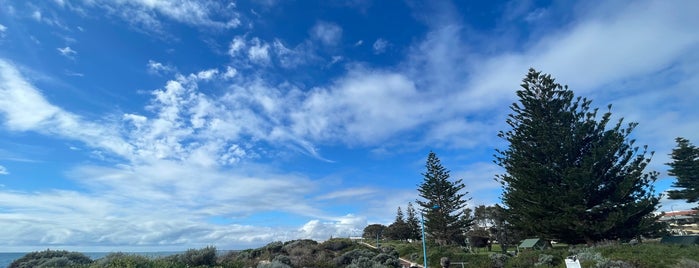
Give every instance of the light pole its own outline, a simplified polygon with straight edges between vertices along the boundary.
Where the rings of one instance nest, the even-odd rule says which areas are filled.
[[[426,241],[425,234],[424,217],[424,213],[421,209],[420,213],[421,217],[422,241],[423,251],[424,268],[428,268],[427,262],[428,263],[426,252]],[[433,209],[435,209],[439,208],[439,206],[434,204]]]
[[[423,256],[424,264],[423,268],[427,268],[427,264],[426,245],[424,221],[424,214],[421,210],[421,219],[422,237]]]

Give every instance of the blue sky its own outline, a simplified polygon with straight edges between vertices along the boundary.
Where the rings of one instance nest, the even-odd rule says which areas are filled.
[[[505,119],[521,80],[530,66],[551,74],[582,96],[591,98],[597,108],[612,104],[614,116],[639,123],[633,137],[656,152],[649,170],[660,171],[657,191],[666,191],[673,179],[666,175],[668,156],[678,135],[699,143],[699,30],[699,1],[382,1],[280,1],[96,0],[0,1],[0,235],[3,239],[0,251],[20,251],[59,248],[88,251],[177,250],[212,245],[222,249],[248,248],[279,240],[357,235],[369,223],[391,223],[397,207],[415,200],[428,151],[434,150],[455,178],[464,179],[471,206],[499,203],[500,187],[492,178],[502,170],[492,163],[494,149],[507,146],[496,134],[506,129]],[[693,207],[683,202],[663,200],[661,211]]]

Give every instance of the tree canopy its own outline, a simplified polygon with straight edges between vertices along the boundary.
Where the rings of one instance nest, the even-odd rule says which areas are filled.
[[[676,177],[676,181],[672,184],[672,187],[681,188],[677,190],[669,190],[668,193],[670,199],[684,199],[688,202],[691,203],[699,201],[699,149],[688,140],[684,138],[679,137],[676,139],[677,145],[670,155],[672,160],[672,162],[666,164],[670,166],[669,175]]]
[[[405,222],[404,216],[400,207],[398,207],[396,215],[395,221],[386,228],[385,232],[385,236],[390,239],[397,240],[406,240],[410,238],[411,233],[410,228],[406,221]]]
[[[441,162],[434,152],[429,152],[426,164],[426,172],[422,174],[424,178],[423,182],[419,186],[418,191],[423,200],[417,200],[416,203],[421,206],[425,217],[425,222],[426,232],[432,236],[438,244],[460,244],[464,243],[463,231],[470,223],[464,221],[461,215],[468,199],[464,199],[467,192],[462,190],[466,187],[460,178],[451,182],[450,178],[449,171],[442,166]]]
[[[637,123],[623,124],[623,118],[610,126],[612,107],[599,118],[597,108],[591,109],[591,100],[574,96],[574,92],[559,84],[549,75],[530,69],[517,93],[520,102],[510,105],[512,112],[505,121],[512,129],[499,132],[499,136],[508,142],[509,146],[503,150],[496,150],[495,162],[506,171],[495,178],[503,185],[503,201],[508,222],[523,233],[549,239],[555,239],[569,243],[593,242],[605,239],[629,239],[657,228],[652,213],[659,203],[659,196],[654,193],[653,183],[657,178],[658,172],[643,172],[650,161],[645,145],[639,150],[630,136]]]
[[[385,225],[379,224],[370,224],[364,228],[362,237],[365,238],[370,239],[374,239],[381,238],[383,235],[383,231],[387,228]]]

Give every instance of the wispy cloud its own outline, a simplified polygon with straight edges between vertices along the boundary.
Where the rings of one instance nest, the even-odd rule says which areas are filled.
[[[61,55],[71,59],[75,58],[73,57],[78,53],[69,46],[67,46],[63,48],[57,48],[57,50]]]
[[[288,47],[282,41],[278,39],[267,41],[257,37],[248,38],[247,36],[235,36],[229,44],[228,53],[235,61],[238,65],[248,69],[251,66],[273,66],[290,69],[316,62],[321,62],[320,58],[316,55],[314,46],[310,40],[306,40],[294,47]]]
[[[6,167],[0,165],[0,175],[8,175],[9,173],[9,172]]]
[[[342,34],[342,28],[338,25],[334,23],[322,21],[318,21],[313,27],[310,31],[311,37],[319,41],[325,45],[335,45],[341,40]]]
[[[329,193],[317,197],[315,198],[319,200],[342,199],[351,199],[356,201],[358,197],[359,198],[375,194],[379,190],[365,187],[363,188],[355,188],[342,190]]]
[[[149,60],[147,64],[148,73],[149,72],[155,74],[167,74],[172,72],[175,71],[175,68],[169,65],[166,65],[162,63],[153,60]]]
[[[374,55],[375,54],[381,54],[385,52],[389,44],[389,42],[381,38],[378,38],[373,44]]]
[[[59,136],[82,141],[96,148],[102,148],[122,157],[127,157],[131,155],[129,145],[115,135],[115,131],[110,126],[97,124],[85,121],[79,116],[66,111],[48,102],[38,90],[26,80],[12,64],[0,59],[0,98],[0,113],[5,115],[4,125],[11,130],[20,131],[35,131],[46,134]]]
[[[234,5],[216,1],[164,0],[155,1],[145,0],[137,0],[115,1],[95,0],[97,1],[86,1],[85,4],[91,7],[105,9],[117,15],[128,22],[149,31],[158,32],[162,32],[163,24],[163,18],[173,21],[203,28],[229,29],[238,27],[241,23],[240,16]]]

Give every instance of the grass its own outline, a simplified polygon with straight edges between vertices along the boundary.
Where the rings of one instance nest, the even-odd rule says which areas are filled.
[[[443,247],[433,244],[427,244],[429,266],[434,267],[439,267],[439,258],[448,256],[452,262],[464,262],[466,267],[507,267],[511,268],[520,267],[556,267],[565,268],[565,257],[576,255],[580,258],[582,267],[587,268],[598,267],[602,268],[609,267],[665,268],[699,267],[699,246],[686,246],[661,244],[657,242],[650,241],[639,244],[611,244],[592,247],[584,246],[572,246],[565,244],[556,244],[550,249],[538,251],[525,251],[514,257],[500,254],[501,250],[500,245],[494,244],[489,252],[486,248],[477,249],[474,253],[467,253],[462,247],[454,246]],[[395,248],[403,258],[422,264],[422,244],[418,242],[412,243],[401,241],[381,241],[382,246]]]

